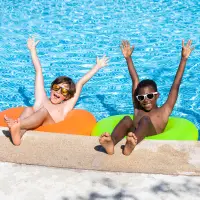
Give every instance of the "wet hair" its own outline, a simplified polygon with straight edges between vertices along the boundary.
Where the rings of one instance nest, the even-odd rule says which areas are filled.
[[[71,99],[74,95],[76,91],[76,86],[72,79],[68,77],[64,76],[59,76],[61,77],[57,77],[51,84],[51,88],[52,90],[52,86],[55,84],[59,84],[64,83],[68,85],[69,87],[69,91],[68,89],[69,95],[69,96]]]
[[[156,93],[157,91],[157,83],[156,85],[155,81],[149,79],[145,79],[145,80],[140,81],[135,91],[134,97],[135,95],[135,97],[139,94],[139,90],[142,88],[147,87],[152,87],[155,91]]]

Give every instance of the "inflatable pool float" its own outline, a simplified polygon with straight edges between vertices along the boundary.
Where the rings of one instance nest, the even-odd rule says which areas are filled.
[[[34,130],[39,131],[48,132],[61,133],[68,134],[85,135],[90,136],[93,129],[96,123],[96,120],[94,116],[89,112],[85,110],[77,109],[75,109],[68,113],[68,114],[64,121],[62,121],[58,123],[50,125],[41,126],[38,128]],[[6,127],[7,126],[5,122],[4,121],[4,115],[6,115],[14,119],[17,119],[23,111],[24,107],[18,107],[16,108],[11,108],[7,110],[0,112],[0,126]]]
[[[183,118],[171,117],[170,117],[168,121],[168,123],[163,133],[152,136],[147,137],[144,139],[159,140],[198,140],[198,130],[195,125],[191,122]],[[111,134],[112,132],[115,127],[124,116],[129,116],[133,119],[133,115],[118,115],[114,116],[111,116],[103,119],[98,122],[97,123],[93,130],[91,134],[93,136],[100,136],[102,133],[107,132]]]

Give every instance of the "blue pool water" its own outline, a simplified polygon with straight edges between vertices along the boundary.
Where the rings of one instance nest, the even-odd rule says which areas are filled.
[[[158,104],[162,105],[166,99],[179,64],[182,39],[192,39],[196,49],[189,58],[181,86],[178,99],[172,115],[187,118],[200,127],[200,54],[199,49],[200,45],[200,4],[198,0],[131,0],[127,1],[119,0],[90,0],[78,1],[62,0],[58,1],[36,0],[11,0],[0,0],[0,28],[0,84],[1,88],[0,99],[0,111],[11,107],[32,105],[34,101],[34,69],[26,45],[27,37],[33,35],[41,41],[38,47],[38,53],[43,69],[46,90],[49,94],[50,83],[58,76],[63,75],[70,76],[76,81],[84,75],[95,63],[96,56],[101,56],[105,54],[111,58],[108,66],[97,73],[85,86],[76,107],[86,109],[93,113],[98,120],[111,115],[133,113],[131,97],[131,83],[126,64],[119,47],[121,40],[126,39],[136,46],[133,55],[133,59],[140,79],[148,78],[153,79],[157,82],[159,91],[161,95]]]

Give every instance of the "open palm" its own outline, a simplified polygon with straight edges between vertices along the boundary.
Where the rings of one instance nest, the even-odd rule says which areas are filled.
[[[105,56],[104,55],[101,59],[97,57],[96,62],[97,66],[100,68],[107,66],[109,61],[109,58]]]
[[[37,41],[36,42],[34,38],[29,38],[27,42],[27,46],[29,50],[35,49],[37,45],[39,42],[39,40]]]
[[[191,45],[192,45],[192,41],[190,40],[189,39],[186,45],[184,45],[184,40],[182,40],[182,57],[187,58],[189,57],[191,53],[194,49]]]
[[[130,45],[129,41],[123,40],[121,45],[120,46],[122,52],[125,58],[126,58],[130,57],[134,49],[134,46],[130,47]]]

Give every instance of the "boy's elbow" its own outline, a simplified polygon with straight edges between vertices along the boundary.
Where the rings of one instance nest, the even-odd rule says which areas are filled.
[[[80,81],[76,84],[78,88],[82,88],[84,84],[84,82],[82,81]]]
[[[84,82],[78,81],[76,85],[76,93],[79,91],[81,91],[84,84],[82,83]]]

